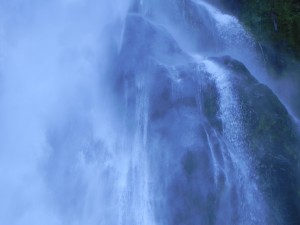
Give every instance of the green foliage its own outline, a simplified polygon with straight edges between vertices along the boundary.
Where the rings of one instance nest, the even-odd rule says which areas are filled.
[[[241,20],[245,25],[256,37],[259,41],[264,43],[269,42],[275,46],[277,50],[295,55],[298,58],[300,58],[300,2],[293,0],[241,0],[241,6],[239,15]]]

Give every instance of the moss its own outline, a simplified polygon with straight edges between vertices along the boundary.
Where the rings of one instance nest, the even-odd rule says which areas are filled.
[[[256,132],[260,133],[262,132],[269,131],[272,127],[272,126],[276,124],[276,121],[273,120],[269,121],[268,120],[266,117],[262,116],[259,121],[258,128],[257,126]]]
[[[262,192],[266,194],[266,200],[270,205],[274,205],[273,212],[277,211],[279,215],[284,215],[285,224],[300,224],[299,213],[300,207],[298,207],[300,186],[297,179],[299,172],[298,164],[299,160],[299,143],[296,130],[292,122],[286,109],[279,100],[267,86],[258,83],[254,78],[250,79],[251,76],[248,70],[242,66],[237,62],[227,57],[224,57],[216,61],[231,71],[230,76],[231,81],[236,92],[243,117],[243,122],[247,135],[246,139],[247,143],[247,149],[253,160],[251,162],[254,170],[259,174],[258,179],[258,184]],[[279,224],[275,220],[270,224]]]
[[[292,0],[249,0],[242,1],[242,5],[240,13],[240,19],[257,38],[260,42],[271,42],[278,50],[286,52],[292,53],[299,58],[300,42],[300,3]]]
[[[290,71],[297,71],[297,66],[300,59],[300,0],[221,0],[225,8],[239,18],[249,32],[252,33],[256,40],[260,43],[258,47],[259,50],[263,50],[266,64],[270,74],[279,77],[290,77]],[[296,75],[300,81],[300,73]]]

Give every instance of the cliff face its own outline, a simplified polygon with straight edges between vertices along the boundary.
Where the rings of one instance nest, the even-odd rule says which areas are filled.
[[[244,23],[260,42],[265,43],[269,43],[275,47],[279,51],[283,53],[288,53],[293,55],[299,59],[300,41],[300,0],[265,0],[261,1],[253,0],[233,0],[227,1],[221,0],[224,6],[233,13],[238,16],[240,20]]]
[[[261,1],[255,0],[229,0],[231,1],[220,0],[224,7],[231,13],[238,17],[248,30],[252,33],[263,49],[270,62],[276,71],[272,71],[276,75],[282,75],[284,68],[296,63],[300,57],[300,0],[265,0]],[[280,54],[280,59],[276,59],[272,58],[273,51],[275,51],[277,55]],[[291,61],[287,62],[286,57]],[[290,65],[283,65],[288,64]]]
[[[254,225],[258,224],[287,225],[300,224],[299,212],[300,186],[297,182],[299,172],[298,139],[296,129],[285,107],[268,87],[259,82],[243,63],[228,56],[218,56],[195,60],[187,50],[181,48],[175,37],[168,32],[168,26],[162,27],[162,23],[134,13],[127,16],[121,49],[116,61],[116,96],[121,114],[125,116],[125,129],[127,134],[143,136],[143,150],[136,153],[140,158],[129,172],[130,185],[135,186],[134,190],[128,189],[129,194],[125,200],[132,203],[126,215],[142,206],[135,198],[137,192],[143,194],[142,179],[148,176],[152,178],[148,196],[152,206],[156,224],[182,224],[186,225],[203,224],[212,225],[221,224],[228,225],[241,224]],[[197,5],[191,1],[178,3],[178,8],[186,13],[172,13],[173,18],[177,16],[179,21],[184,20],[175,27],[187,30],[189,35],[201,40],[197,46],[200,51],[218,47],[222,49],[225,44],[220,41],[207,44],[210,34],[217,33],[213,26],[205,23],[209,18],[213,21],[213,17],[204,5]],[[134,215],[126,217],[126,224],[136,224]]]
[[[300,0],[245,0],[221,0],[215,2],[222,5],[222,6],[228,13],[233,14],[241,21],[249,32],[253,35],[257,42],[257,50],[260,51],[263,56],[265,64],[271,76],[270,79],[275,81],[274,90],[277,90],[282,95],[282,99],[288,103],[291,110],[298,118],[300,114],[300,105],[299,101],[296,101],[300,95],[299,87],[300,87],[300,34]]]

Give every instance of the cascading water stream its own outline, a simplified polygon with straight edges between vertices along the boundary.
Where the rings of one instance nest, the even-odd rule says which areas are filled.
[[[8,2],[0,1],[0,170],[8,173],[0,173],[0,197],[3,203],[0,207],[0,224],[23,225],[82,225],[270,225],[294,225],[299,222],[297,189],[298,135],[288,112],[266,84],[270,81],[259,54],[255,47],[255,42],[235,17],[223,13],[209,1],[195,0],[145,0],[141,1],[71,0],[39,2],[33,0]]]
[[[240,182],[239,187],[242,191],[243,204],[240,206],[245,216],[242,220],[241,224],[267,224],[265,217],[265,203],[258,189],[254,179],[250,175],[254,172],[250,170],[251,160],[247,154],[247,144],[245,140],[245,132],[241,116],[241,111],[233,91],[229,77],[229,72],[210,61],[204,61],[205,68],[212,76],[217,86],[220,97],[220,116],[224,122],[223,128],[225,139],[228,142],[230,159],[231,159],[234,167],[238,174],[238,180],[235,182]]]

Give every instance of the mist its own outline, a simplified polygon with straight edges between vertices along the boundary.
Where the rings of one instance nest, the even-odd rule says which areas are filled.
[[[299,221],[298,189],[299,135],[296,130],[295,120],[289,109],[285,90],[289,83],[272,82],[263,61],[263,56],[257,48],[256,40],[234,16],[224,13],[213,1],[191,0],[182,1],[78,0],[55,0],[49,1],[27,0],[0,1],[0,200],[0,224],[21,225],[161,225],[173,224],[196,225],[223,225],[292,224]]]
[[[101,81],[107,77],[106,73],[111,50],[118,46],[128,2],[124,1],[115,2],[99,1],[66,1],[0,1],[1,27],[0,53],[1,57],[0,129],[1,191],[0,224],[97,224],[105,212],[105,207],[89,197],[90,192],[97,192],[100,198],[104,198],[101,188],[105,180],[96,162],[87,162],[86,153],[94,145],[102,146],[100,139],[114,140],[110,134],[113,130],[108,93]]]

